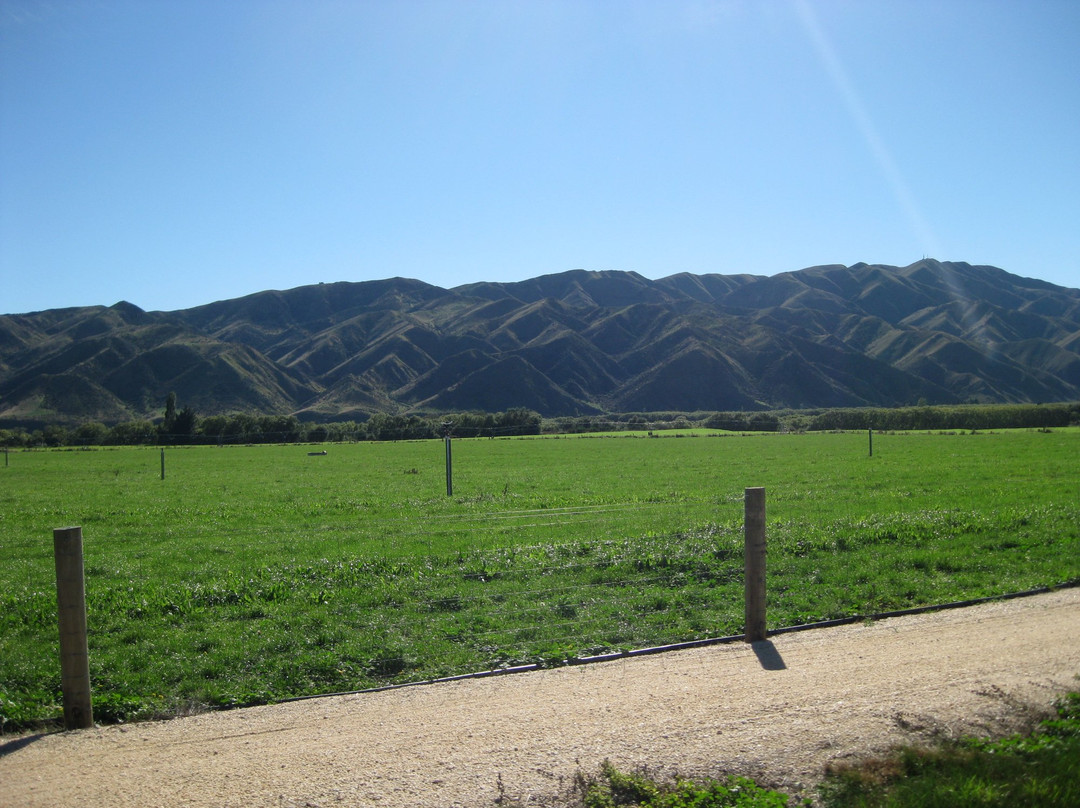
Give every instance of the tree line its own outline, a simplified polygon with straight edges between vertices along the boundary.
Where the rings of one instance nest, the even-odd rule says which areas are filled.
[[[161,421],[139,419],[109,426],[90,420],[77,426],[49,425],[37,430],[0,429],[0,446],[13,447],[113,446],[118,445],[204,445],[412,440],[436,438],[449,434],[454,437],[497,437],[541,434],[542,417],[537,413],[522,407],[496,413],[469,413],[429,416],[376,413],[366,420],[323,423],[305,422],[293,415],[263,415],[239,413],[201,417],[188,406],[177,410],[175,396],[170,395]]]
[[[161,421],[135,420],[108,426],[91,420],[76,426],[50,425],[38,430],[0,429],[0,447],[131,445],[215,445],[271,443],[308,443],[431,439],[449,435],[462,438],[631,431],[655,431],[695,428],[741,432],[793,432],[846,430],[908,431],[913,430],[976,430],[1080,426],[1080,403],[971,405],[932,405],[892,408],[842,408],[741,412],[669,412],[598,414],[544,419],[538,412],[518,407],[500,413],[404,414],[376,413],[366,420],[319,423],[302,421],[294,415],[261,415],[246,413],[200,417],[190,406],[177,410],[175,397],[170,395]]]
[[[662,412],[597,415],[555,418],[545,422],[544,431],[563,433],[633,430],[656,430],[698,428],[742,432],[800,432],[846,430],[906,431],[921,430],[979,430],[1017,428],[1050,428],[1080,425],[1080,402],[1046,404],[994,404],[926,405],[891,408],[834,408],[729,412]]]
[[[880,408],[838,409],[819,412],[808,418],[804,428],[810,430],[852,430],[871,429],[880,431],[941,430],[982,430],[1016,428],[1050,428],[1080,425],[1080,402],[1067,403],[1041,404],[950,405]]]

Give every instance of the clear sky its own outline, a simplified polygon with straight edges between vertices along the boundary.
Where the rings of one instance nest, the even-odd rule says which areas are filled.
[[[477,281],[513,281],[576,268],[632,270],[653,279],[679,272],[770,275],[820,264],[860,262],[906,265],[924,256],[995,265],[1016,274],[1080,288],[1080,2],[1071,0],[407,0],[1,0],[0,5],[0,313],[129,301],[149,310],[173,310],[261,291],[321,282],[407,277],[446,287]]]

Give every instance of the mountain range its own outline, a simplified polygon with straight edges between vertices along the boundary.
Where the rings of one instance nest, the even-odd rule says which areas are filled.
[[[356,420],[377,412],[499,411],[522,406],[550,416],[611,412],[712,411],[962,403],[1046,402],[1080,400],[1080,290],[1015,276],[999,268],[925,259],[905,267],[863,264],[818,266],[771,276],[682,273],[651,281],[633,272],[575,270],[512,283],[477,283],[446,289],[404,278],[319,284],[259,293],[179,311],[147,312],[128,302],[0,316],[0,425],[120,421],[159,416],[169,391],[201,415],[242,411],[296,415],[307,420]]]

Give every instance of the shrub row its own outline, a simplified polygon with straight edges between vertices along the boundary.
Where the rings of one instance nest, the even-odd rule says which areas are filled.
[[[530,435],[702,428],[743,432],[790,432],[870,429],[884,431],[935,430],[979,430],[1017,428],[1044,429],[1080,425],[1080,402],[1043,404],[946,405],[889,408],[842,408],[740,412],[662,412],[572,416],[544,419],[538,412],[518,407],[500,413],[402,414],[377,413],[364,421],[305,423],[293,415],[258,415],[246,413],[200,417],[185,407],[183,417],[167,421],[136,420],[108,426],[91,420],[75,427],[50,425],[38,430],[0,429],[0,447],[63,446],[286,443],[431,439],[448,433],[456,437],[493,437]]]

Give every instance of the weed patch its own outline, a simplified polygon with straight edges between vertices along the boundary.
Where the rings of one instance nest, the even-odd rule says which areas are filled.
[[[763,788],[747,778],[731,777],[724,780],[701,783],[680,779],[670,784],[662,784],[641,773],[623,773],[605,760],[599,776],[590,778],[581,777],[578,784],[583,808],[616,808],[620,806],[643,808],[788,808],[789,798],[780,792]]]
[[[1072,693],[1059,704],[1055,718],[1042,722],[1035,732],[999,740],[969,739],[929,748],[904,748],[890,756],[833,770],[820,792],[826,808],[903,808],[929,806],[957,808],[986,808],[990,806],[1015,806],[1037,808],[1072,808],[1080,803],[1080,694]]]

